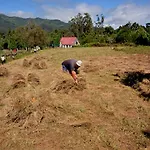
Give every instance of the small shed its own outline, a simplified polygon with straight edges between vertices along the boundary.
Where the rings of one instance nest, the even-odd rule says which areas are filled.
[[[62,37],[60,40],[60,47],[65,48],[71,48],[69,47],[80,45],[80,44],[77,38],[75,37]]]

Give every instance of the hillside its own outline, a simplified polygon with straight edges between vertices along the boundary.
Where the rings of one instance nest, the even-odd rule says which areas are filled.
[[[145,150],[150,148],[150,94],[150,48],[142,47],[128,48],[118,48],[102,47],[96,48],[50,49],[37,52],[39,53],[29,55],[24,58],[12,61],[6,64],[0,66],[0,132],[0,149],[5,150],[44,150],[131,150]],[[72,79],[68,74],[61,71],[61,62],[68,58],[82,59],[83,63],[80,69],[80,73],[78,76],[79,84],[75,85]],[[141,52],[137,53],[138,48]],[[141,94],[145,91],[145,95]]]
[[[26,25],[30,22],[34,22],[36,24],[40,26],[45,30],[47,31],[51,31],[55,29],[66,28],[68,27],[68,23],[63,22],[59,20],[51,20],[47,19],[35,18],[28,18],[24,19],[26,18],[14,17],[10,17],[3,14],[0,14],[0,32],[4,33],[8,31],[8,29],[14,29],[18,27]]]

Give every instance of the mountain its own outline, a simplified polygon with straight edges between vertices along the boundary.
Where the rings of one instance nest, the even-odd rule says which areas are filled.
[[[56,19],[54,20],[45,19],[39,18],[28,18],[14,17],[10,17],[3,14],[0,14],[0,32],[4,33],[8,31],[10,29],[14,29],[18,27],[27,25],[30,22],[32,22],[40,26],[45,30],[47,31],[51,31],[55,29],[66,28],[70,25],[69,24]]]

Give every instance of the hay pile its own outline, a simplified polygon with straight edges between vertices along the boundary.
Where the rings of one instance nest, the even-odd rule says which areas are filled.
[[[49,91],[43,91],[43,90],[39,92],[37,96],[35,96],[32,94],[27,94],[26,92],[22,92],[22,94],[14,93],[15,96],[12,96],[9,103],[9,109],[7,109],[6,114],[4,117],[7,124],[12,126],[17,126],[25,128],[31,128],[39,125],[42,123],[44,123],[52,119],[53,116],[54,115],[47,110],[52,110],[48,107],[50,107],[51,101],[51,96]]]
[[[13,77],[13,81],[12,86],[14,88],[18,88],[25,87],[26,86],[26,82],[24,76],[21,74],[17,74]]]
[[[33,66],[34,69],[47,69],[47,65],[45,61],[42,59],[46,59],[44,57],[36,56],[38,57],[34,57],[34,58],[30,60],[30,62]]]
[[[36,69],[47,69],[47,66],[45,61],[35,61],[33,64],[33,68]]]
[[[7,77],[9,74],[8,70],[6,70],[8,69],[2,66],[0,66],[0,77]]]
[[[27,77],[27,81],[32,85],[39,85],[40,84],[40,80],[38,76],[37,75],[33,73],[29,73]]]
[[[47,65],[45,61],[43,59],[45,58],[41,57],[34,57],[34,58],[30,60],[24,59],[23,62],[23,66],[26,67],[30,67],[31,66],[35,69],[47,69]]]
[[[86,80],[84,78],[80,77],[78,80],[78,84],[76,84],[72,81],[74,80],[65,80],[58,82],[54,88],[52,89],[56,92],[58,92],[67,93],[65,94],[71,93],[77,91],[84,91],[82,90],[86,89]]]
[[[6,118],[8,124],[15,124],[19,126],[26,127],[24,128],[29,127],[31,127],[37,125],[41,122],[43,117],[43,113],[41,109],[37,108],[39,107],[39,104],[35,104],[37,103],[37,99],[35,98],[27,99],[24,97],[19,97],[21,98],[13,99],[13,102],[11,108],[7,113]]]
[[[26,100],[25,101],[23,97],[18,99],[13,99],[13,101],[11,109],[8,111],[6,117],[7,115],[7,122],[10,123],[19,123],[21,127],[22,124],[23,125],[28,116],[32,113],[33,107],[31,103],[32,102],[30,102]]]
[[[26,59],[24,59],[23,62],[23,66],[26,67],[30,67],[31,66],[31,62]]]

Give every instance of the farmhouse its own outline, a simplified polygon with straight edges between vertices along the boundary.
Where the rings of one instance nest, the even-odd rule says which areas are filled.
[[[68,48],[73,46],[80,45],[80,44],[77,38],[75,37],[62,37],[60,41],[60,47],[64,48]]]

